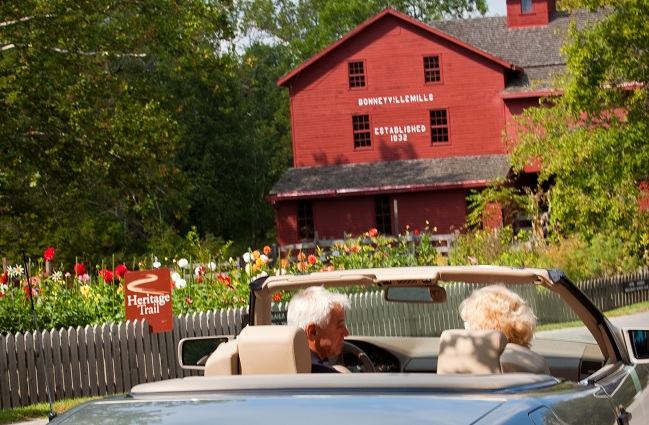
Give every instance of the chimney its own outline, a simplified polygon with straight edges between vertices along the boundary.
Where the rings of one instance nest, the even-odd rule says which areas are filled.
[[[529,27],[547,26],[553,13],[556,11],[556,0],[506,0],[507,4],[507,24],[509,29]]]

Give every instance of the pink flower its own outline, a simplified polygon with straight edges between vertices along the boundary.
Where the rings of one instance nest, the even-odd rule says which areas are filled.
[[[477,258],[469,256],[468,258],[471,262],[473,264],[477,264],[478,262]]]
[[[53,260],[54,259],[55,251],[53,247],[50,247],[46,249],[43,256],[45,260],[49,262]]]

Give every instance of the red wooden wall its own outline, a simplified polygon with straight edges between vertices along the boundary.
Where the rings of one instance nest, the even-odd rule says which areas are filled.
[[[438,233],[445,234],[461,229],[465,222],[466,210],[466,189],[454,189],[429,192],[417,192],[399,193],[391,195],[391,201],[397,200],[398,217],[398,229],[395,233],[404,233],[407,225],[412,232],[416,229],[423,230],[428,225],[430,229],[436,227]],[[359,235],[374,227],[375,219],[374,196],[361,196],[359,197],[322,198],[312,200],[314,226],[320,239],[342,239],[345,234]],[[282,246],[299,242],[296,223],[297,207],[296,200],[276,203],[277,231],[277,243]],[[394,231],[397,225],[394,215],[392,225]]]
[[[294,167],[423,158],[500,153],[504,150],[499,137],[505,123],[503,102],[499,94],[504,88],[504,78],[502,66],[436,35],[393,16],[386,16],[325,55],[290,81],[291,108],[294,162]],[[450,143],[442,146],[430,146],[429,110],[448,108],[450,137]],[[352,115],[369,115],[372,134],[372,147],[354,150],[352,126]],[[374,130],[382,127],[417,125],[425,127],[424,132],[408,134],[408,141],[392,142],[388,135],[376,135]],[[442,83],[424,84],[423,56],[440,55],[442,71]],[[401,97],[418,94],[423,100],[432,97],[433,101],[367,106],[359,105],[359,99],[396,96]],[[367,86],[350,90],[348,82],[348,61],[364,61]]]
[[[552,13],[556,11],[556,4],[555,0],[532,0],[532,12],[526,13],[521,13],[521,0],[507,0],[507,10],[508,28],[515,28],[530,27],[539,26],[543,26],[548,24]]]

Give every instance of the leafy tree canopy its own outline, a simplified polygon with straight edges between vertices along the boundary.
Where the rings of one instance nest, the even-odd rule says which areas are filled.
[[[446,18],[458,18],[477,13],[484,15],[487,11],[486,0],[299,0],[287,1],[283,0],[241,0],[242,15],[242,30],[250,36],[260,38],[269,42],[277,42],[289,46],[296,61],[294,65],[312,56],[328,45],[337,40],[366,20],[388,7],[424,22]]]
[[[133,251],[173,218],[182,215],[186,209],[182,188],[183,178],[173,163],[181,134],[175,115],[183,101],[174,97],[169,84],[205,67],[205,63],[219,61],[220,41],[232,38],[232,5],[230,1],[153,0],[148,2],[10,0],[0,3],[0,158],[0,226],[3,236],[3,254],[10,256],[25,246],[36,251],[50,245],[57,245],[59,258],[98,253]]]
[[[528,109],[519,121],[518,139],[513,142],[513,162],[519,170],[532,159],[541,165],[541,182],[554,178],[555,184],[548,196],[551,218],[565,234],[574,233],[590,238],[597,233],[621,229],[620,236],[636,241],[636,249],[641,249],[643,234],[645,242],[649,236],[647,211],[641,207],[640,200],[648,195],[641,190],[649,179],[649,141],[647,137],[649,125],[649,3],[644,0],[563,0],[560,5],[565,8],[591,8],[608,7],[609,13],[600,21],[580,29],[573,26],[563,52],[567,58],[567,74],[557,82],[562,94],[545,100],[546,107]]]

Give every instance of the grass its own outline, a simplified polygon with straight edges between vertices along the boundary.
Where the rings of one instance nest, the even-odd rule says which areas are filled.
[[[635,314],[649,311],[649,302],[643,302],[619,308],[611,311],[605,312],[605,316],[610,318],[611,317],[621,316]],[[537,326],[537,331],[544,331],[567,328],[574,327],[580,327],[584,325],[581,321],[552,323]]]
[[[10,409],[0,410],[0,425],[10,424],[16,422],[42,418],[47,418],[50,412],[49,403],[39,403],[30,406]],[[640,313],[649,311],[649,302],[643,302],[609,311],[604,314],[608,317],[613,317]],[[82,398],[57,401],[53,403],[53,409],[58,415],[84,402],[94,399],[99,397],[88,397]],[[538,326],[537,330],[550,330],[562,328],[583,326],[582,322],[565,322]]]
[[[50,408],[49,403],[38,403],[33,405],[22,407],[0,410],[0,424],[9,424],[15,422],[25,421],[35,419],[48,418],[49,416]],[[97,398],[98,397],[87,397],[82,398],[63,400],[54,402],[52,408],[57,415],[87,401]]]

